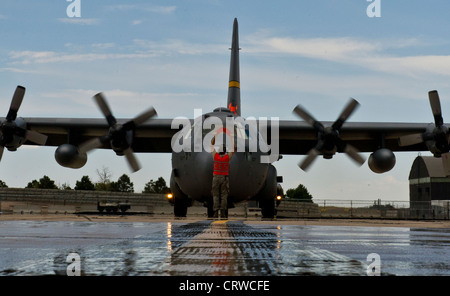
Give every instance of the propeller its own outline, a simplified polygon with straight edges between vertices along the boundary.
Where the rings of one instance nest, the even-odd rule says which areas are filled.
[[[442,159],[444,169],[447,175],[450,175],[450,159],[449,130],[444,124],[439,96],[437,90],[433,90],[428,93],[430,105],[434,119],[434,127],[429,128],[423,133],[406,135],[399,138],[399,146],[409,146],[421,143],[426,142],[429,149],[434,155],[436,157],[441,157]]]
[[[10,107],[5,120],[0,123],[0,161],[2,156],[4,148],[6,147],[10,150],[16,150],[22,143],[21,139],[25,139],[40,145],[45,145],[47,140],[47,136],[42,134],[35,131],[30,130],[26,129],[26,122],[23,120],[17,120],[17,114],[19,109],[22,103],[25,93],[25,87],[19,85],[17,86],[11,101]]]
[[[106,135],[87,141],[79,146],[79,153],[86,153],[94,149],[102,147],[105,144],[109,143],[115,152],[119,155],[125,155],[126,158],[131,169],[135,172],[139,170],[140,166],[131,147],[134,129],[141,124],[145,122],[157,114],[153,106],[133,119],[123,124],[119,124],[113,115],[105,98],[102,93],[98,93],[93,97],[107,121],[110,128],[108,133]]]
[[[314,148],[311,149],[302,163],[299,163],[299,167],[303,170],[306,171],[318,155],[322,154],[324,158],[329,159],[337,152],[343,152],[356,162],[361,165],[365,162],[365,159],[359,155],[359,151],[356,148],[342,140],[339,134],[341,128],[345,122],[359,105],[359,104],[355,99],[351,98],[336,121],[329,127],[325,127],[322,123],[318,121],[301,106],[299,105],[294,108],[294,113],[301,117],[306,122],[312,126],[318,133],[318,141]]]

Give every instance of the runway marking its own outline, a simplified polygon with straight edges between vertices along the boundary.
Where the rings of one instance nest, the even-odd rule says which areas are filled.
[[[174,275],[240,275],[245,269],[245,261],[242,254],[228,228],[226,220],[219,220],[211,223],[210,226],[194,237],[190,241],[176,249],[170,256],[170,261],[169,274]]]

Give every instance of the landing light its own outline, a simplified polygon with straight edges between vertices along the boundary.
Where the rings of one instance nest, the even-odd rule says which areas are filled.
[[[280,201],[282,198],[281,194],[280,196],[279,194],[276,198],[276,200]]]
[[[173,198],[173,196],[170,192],[168,195],[167,193],[167,197],[169,200]]]

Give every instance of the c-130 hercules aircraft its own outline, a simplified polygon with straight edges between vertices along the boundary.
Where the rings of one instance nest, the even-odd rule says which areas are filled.
[[[170,185],[175,216],[185,216],[193,200],[203,202],[208,209],[208,216],[212,215],[212,196],[211,192],[213,164],[210,142],[214,135],[225,135],[219,142],[228,144],[227,149],[237,151],[230,162],[228,207],[233,207],[235,203],[251,200],[258,201],[264,217],[270,218],[275,215],[276,196],[282,193],[281,180],[272,164],[284,154],[307,155],[298,167],[306,171],[319,154],[330,160],[336,152],[345,153],[358,164],[362,165],[366,161],[358,152],[372,152],[367,163],[374,173],[383,173],[392,169],[396,163],[393,151],[431,151],[435,157],[441,157],[446,172],[450,176],[449,131],[443,120],[437,91],[429,91],[429,99],[435,123],[387,123],[345,122],[360,104],[352,98],[334,122],[319,122],[299,104],[293,111],[304,121],[262,120],[245,120],[241,118],[238,23],[235,18],[233,28],[227,107],[220,107],[209,113],[202,114],[194,119],[179,120],[154,118],[157,112],[152,107],[134,119],[116,119],[101,92],[93,97],[106,119],[58,118],[18,118],[17,114],[25,93],[25,88],[19,85],[16,89],[7,116],[0,119],[0,158],[5,147],[10,151],[14,151],[22,145],[34,145],[57,146],[54,156],[60,165],[69,168],[82,168],[87,161],[87,153],[94,149],[112,149],[118,155],[124,155],[133,171],[138,171],[140,166],[133,152],[159,153],[163,152],[172,153],[172,169]]]

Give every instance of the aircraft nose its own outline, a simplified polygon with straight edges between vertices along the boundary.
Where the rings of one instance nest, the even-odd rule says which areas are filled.
[[[196,153],[194,160],[194,164],[193,169],[190,173],[189,182],[190,186],[194,186],[193,191],[193,195],[198,196],[209,196],[211,193],[212,180],[213,168],[213,159],[211,154],[207,152]]]
[[[200,152],[202,153],[197,153],[195,156],[195,162],[196,172],[200,173],[199,174],[199,177],[211,175],[213,171],[213,159],[211,154],[206,152]]]

